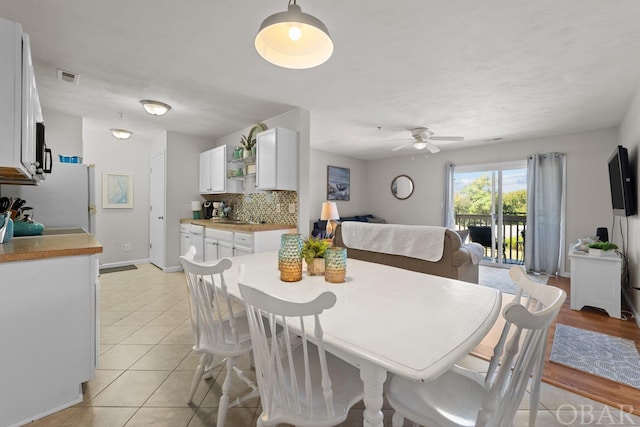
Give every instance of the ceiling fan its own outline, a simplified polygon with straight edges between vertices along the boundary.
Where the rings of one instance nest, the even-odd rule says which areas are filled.
[[[434,132],[424,127],[419,127],[410,130],[413,138],[413,140],[395,148],[391,151],[396,151],[408,146],[411,145],[417,150],[422,150],[426,148],[430,153],[436,153],[441,150],[430,141],[450,141],[457,142],[464,141],[464,137],[454,136],[434,136]]]

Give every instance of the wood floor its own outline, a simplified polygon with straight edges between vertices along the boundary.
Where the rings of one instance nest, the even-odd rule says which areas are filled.
[[[608,380],[551,362],[549,360],[555,329],[555,324],[550,334],[543,376],[543,381],[597,401],[616,407],[624,405],[627,412],[631,406],[634,414],[640,415],[640,390],[626,385]],[[633,340],[636,344],[640,343],[640,330],[631,315],[626,321],[612,318],[595,309],[585,309],[578,311],[570,309],[570,282],[568,278],[551,279],[548,284],[564,289],[568,296],[556,322],[567,325],[605,334]]]
[[[626,412],[632,412],[636,415],[640,415],[640,390],[555,363],[549,361],[555,330],[555,324],[559,323],[592,331],[628,339],[640,344],[640,329],[630,315],[628,320],[610,318],[607,314],[596,309],[585,309],[578,311],[570,309],[570,280],[566,278],[550,278],[549,284],[564,289],[568,296],[549,334],[549,339],[543,375],[543,381],[558,387],[588,398],[618,408],[622,406]],[[478,357],[489,360],[504,324],[500,318],[488,334],[472,353]],[[508,294],[503,294],[503,306],[511,301]]]

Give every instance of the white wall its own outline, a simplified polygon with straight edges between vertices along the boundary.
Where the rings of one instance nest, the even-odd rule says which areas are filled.
[[[370,161],[368,167],[369,197],[372,213],[393,223],[443,225],[444,219],[443,209],[445,164],[451,161],[458,166],[519,160],[525,160],[529,154],[558,151],[567,154],[567,170],[566,247],[563,253],[580,237],[593,236],[597,227],[607,227],[611,233],[612,218],[607,161],[617,144],[618,134],[616,127],[585,132],[514,142],[508,142],[458,150],[444,151],[426,158],[419,156]],[[414,194],[408,199],[403,201],[395,199],[390,192],[390,183],[399,174],[407,174],[413,179],[415,186]]]
[[[190,217],[191,209],[191,201],[202,200],[199,191],[199,154],[214,146],[213,140],[175,132],[168,131],[166,141],[166,193],[166,205],[165,218],[166,230],[165,265],[167,269],[179,269],[180,241],[179,223],[181,218]],[[159,146],[154,142],[154,147]]]
[[[624,146],[628,149],[630,160],[635,177],[639,177],[640,149],[640,84],[633,97],[632,102],[620,127],[619,138],[619,144]],[[640,220],[637,214],[628,218],[628,231],[625,220],[623,223],[623,232],[628,234],[628,248],[627,259],[629,267],[630,276],[629,287],[634,288],[640,288]],[[637,311],[640,307],[640,291],[634,290],[629,292],[632,298]],[[640,200],[638,190],[640,187],[636,179],[636,200]],[[619,234],[616,232],[616,243],[620,244]],[[640,318],[635,320],[640,324]]]
[[[70,156],[83,156],[82,129],[82,118],[55,110],[43,108],[43,116],[45,123],[45,140],[48,148],[52,149],[53,162],[59,162],[59,155]]]
[[[311,149],[311,161],[309,170],[310,190],[310,199],[309,203],[310,209],[309,220],[311,224],[319,219],[323,202],[327,200],[327,166],[336,166],[350,169],[350,201],[336,201],[340,216],[352,216],[372,213],[374,202],[369,197],[369,188],[367,178],[367,161],[339,155],[319,150]]]
[[[103,246],[103,253],[99,256],[101,264],[120,265],[130,263],[147,261],[149,257],[149,160],[150,156],[148,139],[136,134],[126,141],[116,139],[106,130],[98,126],[93,126],[90,120],[85,119],[82,134],[84,145],[84,163],[95,164],[96,173],[95,188],[97,212],[95,237]],[[102,204],[102,175],[106,171],[133,173],[134,192],[133,197],[134,205],[133,209],[103,209]],[[131,244],[131,251],[124,251],[124,244]]]

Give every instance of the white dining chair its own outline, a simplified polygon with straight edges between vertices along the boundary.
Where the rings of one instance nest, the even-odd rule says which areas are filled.
[[[334,426],[343,422],[352,406],[363,398],[363,386],[358,369],[325,351],[320,313],[334,306],[337,297],[332,292],[324,292],[312,301],[299,303],[282,300],[258,290],[239,283],[240,291],[246,306],[253,348],[257,380],[261,398],[262,412],[257,421],[259,427],[273,426],[282,423],[308,427]],[[272,334],[279,323],[284,329],[280,339]],[[291,337],[301,337],[296,346]]]
[[[179,258],[185,274],[189,297],[191,323],[195,340],[193,350],[201,355],[200,361],[194,375],[186,403],[191,403],[194,395],[205,373],[209,374],[219,365],[226,362],[226,375],[221,387],[222,395],[220,399],[216,425],[220,427],[224,426],[227,409],[259,395],[257,387],[236,365],[237,358],[251,353],[251,341],[246,314],[241,307],[235,308],[228,294],[224,274],[232,265],[231,259],[225,258],[213,263],[200,263],[193,261],[195,247],[191,246],[186,254]],[[251,391],[231,402],[229,395],[232,384],[232,373],[249,386]],[[221,361],[213,365],[214,356],[222,357]]]
[[[522,267],[513,267],[509,274],[519,288],[514,300],[504,307],[503,316],[506,322],[485,375],[455,366],[434,380],[426,383],[416,382],[400,376],[392,376],[387,386],[386,397],[395,412],[392,419],[393,427],[402,427],[405,418],[424,426],[457,426],[496,427],[511,426],[517,410],[527,387],[531,381],[529,425],[534,427],[539,399],[539,388],[548,337],[548,328],[556,318],[567,294],[559,288],[534,282],[526,274]]]

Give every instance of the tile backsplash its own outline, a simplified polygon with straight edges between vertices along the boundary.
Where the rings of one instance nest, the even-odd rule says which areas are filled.
[[[296,191],[275,191],[264,193],[232,194],[219,195],[215,197],[215,201],[223,201],[232,207],[231,218],[246,221],[257,221],[269,223],[276,223],[297,226],[297,220],[298,200]],[[292,204],[295,208],[292,214],[289,209]]]

